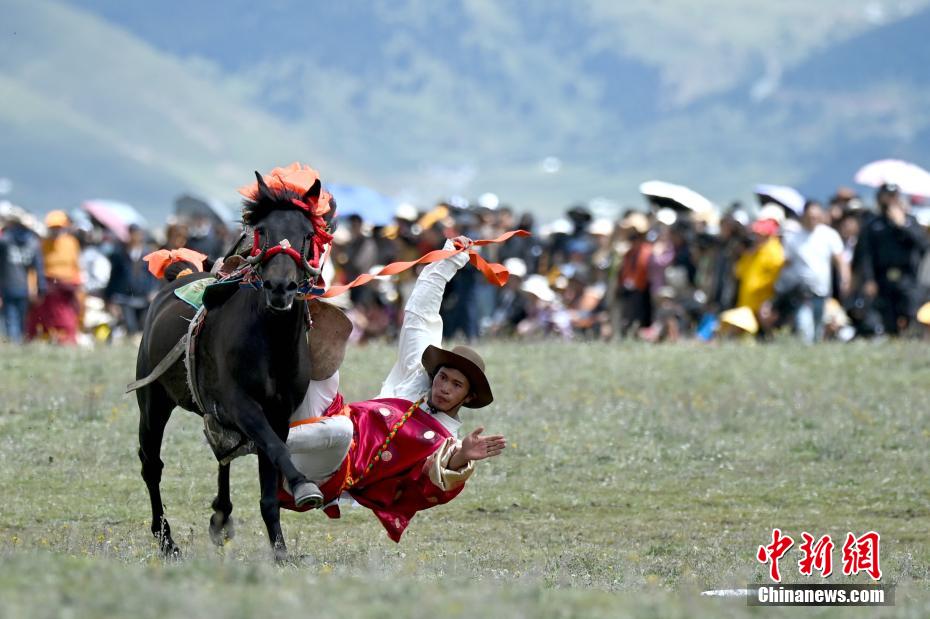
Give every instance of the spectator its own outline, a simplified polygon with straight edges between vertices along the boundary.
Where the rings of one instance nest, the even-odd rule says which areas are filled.
[[[754,222],[751,228],[752,236],[750,246],[744,251],[735,264],[734,274],[738,281],[737,307],[750,307],[757,317],[762,317],[764,304],[772,299],[776,282],[784,261],[784,252],[778,236],[780,227],[779,216],[772,212],[760,212],[761,218]]]
[[[839,275],[841,299],[848,294],[850,283],[850,267],[844,256],[844,244],[839,234],[832,228],[823,223],[826,214],[822,206],[816,201],[808,201],[804,207],[799,228],[785,231],[783,241],[785,262],[776,285],[778,311],[784,321],[793,319],[795,330],[804,342],[812,343],[823,339],[823,320],[825,303],[831,292],[831,268],[835,267]]]
[[[920,299],[920,291],[917,285],[917,272],[922,257],[930,245],[925,232],[908,212],[908,206],[896,185],[883,185],[878,191],[876,197],[880,213],[864,226],[857,247],[857,262],[865,296],[874,299],[881,315],[885,333],[900,334],[913,322]]]
[[[52,211],[46,217],[45,223],[48,229],[48,236],[40,242],[45,270],[47,292],[30,311],[27,320],[27,339],[45,337],[59,343],[76,344],[81,304],[81,293],[80,246],[78,240],[69,232],[70,220],[63,211]]]
[[[14,343],[22,343],[26,327],[26,318],[29,304],[46,295],[46,282],[39,239],[35,233],[25,226],[21,214],[11,212],[7,217],[7,222],[0,233],[0,298],[4,331],[8,340]]]
[[[112,314],[116,316],[128,335],[132,335],[141,332],[151,298],[157,286],[157,280],[150,274],[147,264],[141,259],[148,253],[145,240],[145,231],[134,225],[129,228],[129,239],[127,243],[121,243],[116,246],[110,256],[111,268],[111,275],[104,292],[104,298]]]
[[[652,306],[649,283],[649,268],[652,252],[652,243],[647,240],[650,225],[647,218],[642,213],[632,212],[621,222],[621,230],[629,242],[629,246],[622,259],[617,277],[617,295],[614,300],[615,310],[619,308],[618,333],[623,338],[633,330],[652,325]]]

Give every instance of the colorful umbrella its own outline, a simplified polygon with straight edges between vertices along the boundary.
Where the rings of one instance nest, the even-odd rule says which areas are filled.
[[[99,224],[113,233],[119,239],[124,242],[129,241],[129,226],[134,224],[142,228],[147,228],[147,222],[143,216],[130,205],[120,202],[105,200],[90,200],[84,202],[80,207],[86,212]]]
[[[886,159],[870,163],[862,167],[855,175],[855,182],[869,187],[879,187],[885,184],[896,184],[905,194],[930,197],[930,172],[913,163],[892,159]]]

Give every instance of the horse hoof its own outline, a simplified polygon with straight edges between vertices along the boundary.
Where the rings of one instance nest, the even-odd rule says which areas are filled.
[[[287,548],[282,545],[278,545],[273,548],[274,558],[275,564],[280,565],[286,564],[288,561],[288,555]]]
[[[314,482],[307,481],[297,485],[293,492],[295,506],[302,507],[306,506],[312,509],[320,508],[323,503],[323,495],[318,486]]]
[[[163,558],[171,560],[180,560],[182,555],[179,547],[169,538],[160,540],[160,550]]]
[[[219,511],[215,511],[210,519],[209,534],[212,542],[217,546],[221,547],[234,538],[235,534],[232,515],[225,515]]]

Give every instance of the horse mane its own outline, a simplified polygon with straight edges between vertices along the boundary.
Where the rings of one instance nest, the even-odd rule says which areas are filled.
[[[302,196],[296,192],[285,187],[276,187],[260,192],[256,199],[247,199],[243,200],[242,222],[247,225],[253,226],[272,212],[278,210],[299,210],[292,200],[301,200]]]

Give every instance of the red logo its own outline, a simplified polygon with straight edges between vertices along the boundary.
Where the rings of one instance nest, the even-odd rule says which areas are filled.
[[[783,555],[789,550],[795,541],[789,536],[782,536],[781,529],[775,528],[772,533],[772,543],[767,546],[759,546],[757,553],[757,557],[758,561],[764,564],[770,562],[770,577],[775,582],[780,582],[781,578],[779,571],[778,562]]]
[[[798,562],[799,570],[802,575],[810,576],[813,569],[819,570],[822,577],[828,577],[832,572],[832,553],[834,545],[829,535],[824,535],[815,544],[813,536],[806,532],[802,532],[802,537],[804,540],[800,547],[803,556]]]
[[[843,575],[853,575],[863,571],[869,574],[872,579],[880,580],[882,575],[879,564],[880,535],[873,531],[869,531],[857,539],[852,532],[848,532],[843,548]]]
[[[842,548],[842,574],[849,576],[865,572],[874,580],[879,581],[882,577],[879,561],[880,549],[880,535],[874,531],[870,531],[857,538],[852,532],[848,532]],[[833,552],[835,545],[830,535],[824,535],[815,541],[815,536],[807,532],[801,532],[803,541],[799,547],[801,558],[797,563],[801,575],[810,576],[817,570],[824,579],[833,573]],[[769,564],[771,581],[781,582],[779,562],[794,544],[794,539],[776,527],[772,532],[772,540],[770,544],[758,547],[756,558],[760,563]]]

